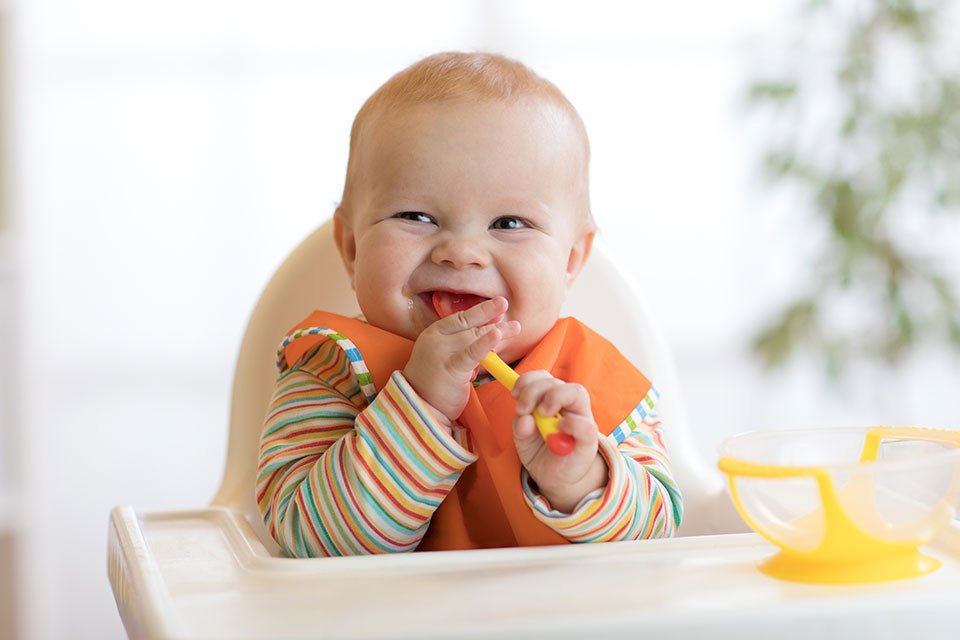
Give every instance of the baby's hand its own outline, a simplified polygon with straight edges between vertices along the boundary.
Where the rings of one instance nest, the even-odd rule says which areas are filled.
[[[520,376],[512,393],[516,400],[516,415],[513,425],[515,443],[521,462],[538,486],[540,492],[556,510],[569,514],[588,493],[607,485],[608,467],[598,452],[598,428],[592,415],[589,395],[583,386],[558,380],[545,371],[531,371]],[[532,414],[535,408],[543,415],[563,414],[558,426],[563,431],[573,436],[576,445],[568,455],[557,456],[550,452],[536,426]]]
[[[462,412],[468,400],[472,382],[482,359],[488,352],[495,349],[502,339],[513,337],[521,331],[518,321],[502,321],[508,306],[506,298],[495,297],[469,309],[452,314],[433,323],[418,336],[410,358],[403,371],[403,375],[416,392],[440,414],[436,417],[447,426],[451,426]]]

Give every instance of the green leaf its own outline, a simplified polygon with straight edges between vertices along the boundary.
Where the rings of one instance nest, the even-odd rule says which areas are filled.
[[[824,209],[831,221],[834,232],[841,238],[849,242],[854,241],[860,232],[860,215],[861,203],[849,180],[836,180],[823,185],[819,198],[820,205]]]
[[[809,340],[816,332],[817,305],[815,300],[811,298],[805,298],[790,305],[780,313],[778,318],[755,338],[753,345],[754,352],[760,356],[766,366],[773,367],[783,364],[792,353],[796,344]]]
[[[791,173],[796,166],[796,156],[790,151],[784,151],[773,151],[767,154],[764,162],[767,173],[774,178],[781,178]]]
[[[787,102],[796,97],[798,93],[798,88],[796,83],[788,81],[765,81],[754,83],[750,88],[748,92],[748,99],[752,101]]]
[[[955,317],[952,316],[947,318],[947,333],[948,339],[954,348],[960,349],[960,321]]]

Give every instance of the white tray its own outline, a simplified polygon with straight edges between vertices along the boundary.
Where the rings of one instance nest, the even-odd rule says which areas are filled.
[[[107,569],[127,632],[132,637],[167,638],[501,638],[505,637],[558,638],[644,637],[653,638],[894,638],[960,638],[960,526],[955,525],[924,551],[943,561],[942,569],[923,577],[866,586],[816,586],[780,581],[757,572],[756,563],[776,550],[756,534],[719,535],[654,541],[308,560],[271,558],[241,515],[223,508],[139,514],[129,507],[117,507],[111,515]]]

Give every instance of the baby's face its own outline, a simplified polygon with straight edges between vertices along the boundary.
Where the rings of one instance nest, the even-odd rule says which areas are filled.
[[[519,321],[522,332],[497,348],[508,363],[526,354],[554,325],[567,290],[589,252],[592,229],[587,223],[586,158],[580,139],[558,107],[530,102],[515,104],[459,100],[420,104],[380,115],[366,125],[355,148],[350,197],[338,219],[341,251],[365,318],[374,325],[414,340],[442,312],[500,295],[510,302],[506,318]]]

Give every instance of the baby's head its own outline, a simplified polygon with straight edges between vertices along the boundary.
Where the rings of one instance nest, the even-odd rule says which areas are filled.
[[[366,101],[354,121],[344,195],[335,215],[336,240],[364,315],[371,324],[412,339],[442,314],[500,294],[510,302],[506,318],[521,322],[521,334],[506,341],[497,349],[508,362],[525,355],[554,325],[566,293],[589,254],[594,230],[589,204],[588,175],[589,148],[584,126],[577,112],[556,87],[517,62],[498,55],[447,53],[428,57],[392,77]]]

